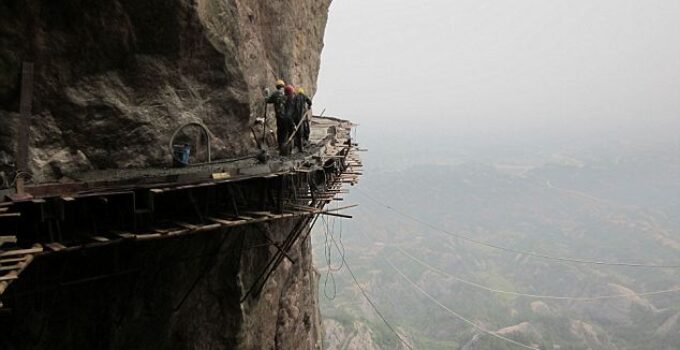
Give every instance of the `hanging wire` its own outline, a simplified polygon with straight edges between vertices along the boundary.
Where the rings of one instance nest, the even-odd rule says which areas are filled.
[[[396,330],[389,321],[385,318],[383,314],[364,289],[359,282],[349,264],[348,264],[345,256],[341,255],[342,260],[344,265],[351,276],[355,284],[360,291],[363,296],[377,315],[401,343],[408,349],[413,350],[413,348]],[[332,243],[335,247],[339,254],[341,250],[339,245],[332,236],[330,236]]]
[[[331,242],[329,239],[329,233],[328,220],[322,216],[322,225],[325,239],[324,244],[324,254],[326,266],[326,273],[324,279],[324,294],[327,299],[332,301],[336,298],[337,294],[337,287],[332,267],[331,255],[332,253],[331,249],[332,247]],[[333,287],[333,291],[332,295],[328,295],[328,285],[330,279]]]

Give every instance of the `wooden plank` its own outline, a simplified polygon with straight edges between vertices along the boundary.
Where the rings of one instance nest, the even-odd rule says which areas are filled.
[[[210,217],[207,219],[222,225],[231,226],[233,226],[246,223],[248,221],[244,220],[231,220],[213,217]]]
[[[173,236],[185,234],[191,232],[189,229],[176,229],[178,230],[173,230],[168,232],[166,235],[169,236]]]
[[[214,223],[216,224],[207,224],[197,227],[196,231],[202,232],[205,231],[209,231],[217,229],[221,227],[222,227],[222,225],[218,223]]]
[[[15,271],[12,271],[6,275],[2,276],[0,276],[0,281],[10,281],[15,280],[19,277],[18,276]]]
[[[0,244],[3,243],[16,243],[17,241],[17,240],[16,236],[12,235],[7,235],[9,236],[0,236]]]
[[[227,179],[231,177],[231,174],[228,172],[223,172],[219,173],[214,173],[212,174],[212,178],[215,180],[220,180]]]
[[[92,236],[91,239],[98,242],[108,242],[111,240],[107,238],[102,236]]]
[[[54,242],[50,243],[44,244],[47,248],[53,251],[58,251],[68,248],[62,244],[58,242]]]
[[[37,248],[24,249],[20,249],[1,252],[0,253],[0,257],[6,257],[13,256],[30,254],[34,254],[43,252],[43,248],[41,247],[35,247]]]
[[[18,217],[22,216],[21,215],[21,213],[17,212],[13,212],[15,213],[2,213],[0,214],[0,218]]]
[[[112,233],[119,237],[125,239],[136,239],[136,235],[126,232],[121,232],[115,231]]]
[[[27,260],[27,256],[21,256],[23,257],[15,258],[0,259],[0,264],[8,264],[13,263],[26,261]]]
[[[157,239],[162,237],[166,235],[158,233],[157,233],[153,233],[149,234],[137,234],[136,237],[137,240],[146,240]]]
[[[0,271],[9,271],[18,270],[22,268],[24,266],[21,264],[15,264],[17,265],[1,266],[0,267]]]
[[[193,230],[198,228],[198,226],[191,224],[183,222],[179,222],[175,221],[173,223],[181,227]]]

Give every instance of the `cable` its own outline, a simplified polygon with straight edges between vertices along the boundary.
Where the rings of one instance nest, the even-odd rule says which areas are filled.
[[[346,260],[344,256],[341,256],[344,264],[351,276],[355,284],[374,311],[379,317],[383,322],[398,339],[401,343],[409,349],[413,350],[413,348],[409,343],[405,341],[402,337],[396,330],[386,319],[375,304],[368,295],[365,290],[361,286],[352,270]],[[334,244],[336,249],[339,253],[341,252],[337,242],[331,237],[332,243]]]
[[[387,258],[383,258],[401,277],[408,281],[412,286],[414,288],[424,295],[433,302],[445,310],[458,319],[466,323],[484,333],[491,336],[510,343],[523,348],[528,349],[536,350],[540,350],[539,348],[533,347],[516,341],[478,325],[474,322],[466,318],[444,305],[420,287],[414,282],[410,279],[401,271],[392,264]]]
[[[329,235],[328,222],[325,217],[322,217],[325,241],[324,242],[324,253],[325,261],[327,266],[326,273],[324,279],[324,295],[326,299],[331,301],[335,299],[337,295],[337,287],[335,279],[333,272],[337,272],[333,268],[331,259],[332,250],[331,252],[332,246],[329,240]],[[333,292],[332,297],[327,293],[328,287],[328,282],[330,278],[333,286]]]
[[[434,230],[472,243],[494,249],[512,253],[535,257],[547,260],[557,261],[565,263],[571,263],[599,265],[633,267],[652,268],[680,269],[680,265],[666,264],[653,264],[641,263],[619,262],[598,261],[574,258],[555,256],[543,253],[532,252],[499,245],[476,239],[466,235],[451,232],[438,227],[416,217],[410,215],[380,201],[369,195],[363,191],[356,189],[361,195],[381,206],[382,206],[410,220],[421,224]]]
[[[454,276],[447,272],[433,266],[412,255],[396,245],[391,245],[405,255],[431,271],[435,272],[467,285],[491,292],[501,294],[540,299],[576,301],[593,301],[620,298],[625,298],[633,296],[639,297],[663,294],[680,292],[680,288],[641,293],[635,293],[587,297],[574,297],[564,296],[540,295],[501,290],[496,289],[489,287],[470,281]]]

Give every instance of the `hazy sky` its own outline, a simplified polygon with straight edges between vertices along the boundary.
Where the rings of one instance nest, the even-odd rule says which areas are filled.
[[[315,111],[327,107],[328,113],[352,119],[364,124],[384,123],[408,126],[405,117],[413,123],[425,122],[482,127],[580,128],[606,124],[617,125],[662,120],[674,122],[680,120],[680,1],[676,0],[516,0],[432,0],[414,1],[392,0],[334,0],[330,11]]]

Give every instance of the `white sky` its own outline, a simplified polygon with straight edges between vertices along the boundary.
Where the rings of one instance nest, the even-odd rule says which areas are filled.
[[[366,123],[385,123],[395,119],[402,125],[423,121],[448,126],[507,127],[521,125],[533,128],[564,127],[573,128],[665,120],[674,122],[680,120],[680,0],[514,0],[437,0],[415,1],[391,0],[333,0],[326,33],[318,93],[315,97],[315,113],[327,107],[327,113]]]

